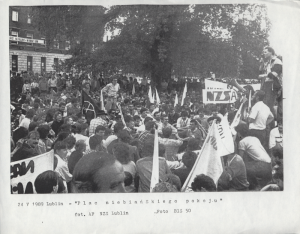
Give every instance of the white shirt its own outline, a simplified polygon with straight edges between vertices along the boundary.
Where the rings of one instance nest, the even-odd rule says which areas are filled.
[[[256,161],[261,161],[269,163],[271,162],[271,159],[268,154],[264,148],[261,144],[259,139],[255,137],[247,136],[249,137],[246,137],[239,142],[239,149],[245,151],[250,157]]]
[[[26,118],[22,119],[22,120],[19,126],[22,127],[26,128],[27,130],[29,127],[30,122],[31,124],[31,120],[27,118]]]
[[[176,126],[177,128],[188,127],[190,124],[190,119],[188,118],[187,117],[184,121],[181,116],[180,118],[178,118]]]
[[[272,147],[276,146],[276,138],[280,140],[280,143],[279,143],[283,148],[282,136],[283,135],[279,133],[278,127],[275,128],[270,131],[269,142],[269,149],[274,148]]]
[[[270,115],[273,117],[273,115],[270,110],[270,108],[261,101],[258,101],[252,108],[249,117],[255,120],[254,122],[249,124],[249,129],[264,130],[266,127],[267,120]]]
[[[76,140],[76,142],[79,140],[83,140],[85,142],[86,146],[86,151],[90,149],[89,142],[89,137],[85,136],[81,134],[75,134],[74,136]]]

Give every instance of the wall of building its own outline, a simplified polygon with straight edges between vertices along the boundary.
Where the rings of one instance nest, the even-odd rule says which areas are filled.
[[[10,50],[10,55],[9,53],[10,61],[10,70],[12,70],[12,55],[17,55],[18,57],[18,70],[19,74],[22,71],[27,71],[27,56],[32,56],[32,71],[35,73],[41,73],[41,58],[44,57],[46,58],[46,72],[54,71],[53,67],[54,63],[54,58],[58,58],[58,60],[63,60],[67,59],[71,57],[71,55],[59,54],[52,53],[38,52],[29,51],[15,50]]]

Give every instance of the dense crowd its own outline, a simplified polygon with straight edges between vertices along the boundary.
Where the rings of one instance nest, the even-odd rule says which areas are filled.
[[[153,192],[179,192],[185,182],[195,163],[197,156],[196,152],[201,149],[213,120],[218,124],[223,118],[227,118],[231,124],[239,108],[243,102],[242,116],[239,124],[232,131],[236,152],[222,157],[224,170],[217,184],[209,176],[202,174],[195,177],[191,186],[193,191],[258,191],[283,190],[282,102],[280,101],[281,89],[277,82],[277,75],[282,72],[282,63],[280,69],[273,61],[279,63],[272,48],[268,47],[265,51],[265,58],[262,62],[260,80],[263,80],[261,90],[255,92],[250,84],[238,91],[238,100],[233,104],[203,104],[202,97],[203,82],[189,82],[183,104],[174,105],[176,94],[180,103],[185,80],[163,80],[158,91],[159,101],[152,103],[149,97],[149,87],[154,94],[155,86],[146,77],[139,81],[133,78],[119,75],[109,78],[82,76],[64,73],[55,73],[35,74],[31,73],[11,74],[11,162],[29,158],[54,150],[54,170],[45,171],[36,178],[34,185],[36,193],[150,192],[154,146],[154,133],[156,129],[159,136],[159,183],[154,187]],[[84,104],[84,95],[89,96],[95,105],[92,117],[86,113],[90,111]],[[252,101],[247,100],[251,91]]]

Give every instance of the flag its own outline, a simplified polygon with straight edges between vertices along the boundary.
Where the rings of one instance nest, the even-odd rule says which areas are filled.
[[[155,103],[155,93],[153,91],[152,102],[153,103]]]
[[[251,97],[252,99],[251,95],[251,91],[250,89],[249,95],[249,99],[248,102],[249,100],[248,107],[248,111],[250,114],[251,106]]]
[[[242,108],[244,103],[242,103],[239,108],[235,116],[233,121],[232,122],[230,126],[232,134],[235,135],[236,135],[235,127],[238,126],[239,123],[241,119],[241,114]]]
[[[117,106],[119,110],[121,117],[122,122],[125,127],[126,127],[126,125],[122,111],[122,109],[119,102],[118,104],[117,102]]]
[[[158,131],[156,130],[155,129],[154,144],[153,160],[152,171],[150,187],[150,192],[152,192],[152,191],[155,186],[155,185],[159,183],[159,151],[158,146],[159,148],[158,139]]]
[[[176,92],[176,94],[174,104],[174,108],[178,105],[179,101],[178,100],[178,96]]]
[[[101,105],[100,109],[105,111],[106,113],[106,110],[104,104],[104,100],[102,90],[100,92],[100,101]]]
[[[84,113],[88,123],[91,119],[96,118],[96,113],[100,111],[100,108],[92,98],[83,90],[82,91],[82,112]]]
[[[220,147],[221,142],[219,141],[217,136],[218,132],[217,126],[214,120],[201,150],[198,154],[198,156],[194,165],[183,186],[181,190],[183,192],[192,192],[191,185],[197,175],[203,174],[212,178],[217,186],[217,182],[223,171],[223,168],[220,156],[218,155],[218,151]]]
[[[151,86],[149,86],[148,96],[150,103],[151,103],[155,102],[153,101],[153,97],[152,93]]]
[[[133,96],[135,93],[135,85],[133,83],[132,94]]]
[[[185,83],[185,87],[184,88],[181,102],[181,106],[183,106],[184,102],[185,97],[186,99],[187,87],[187,83]]]
[[[160,99],[158,94],[157,89],[155,89],[156,91],[156,101],[159,106],[160,103]]]
[[[229,154],[234,153],[234,142],[232,136],[230,127],[228,122],[227,113],[222,119],[220,123],[218,124],[216,124],[218,130],[218,134],[216,134],[217,140],[218,141],[220,142],[218,152],[218,156],[224,156]]]

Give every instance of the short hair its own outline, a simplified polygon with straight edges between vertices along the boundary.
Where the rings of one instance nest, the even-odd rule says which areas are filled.
[[[95,136],[90,137],[89,142],[90,149],[95,150],[98,145],[100,145],[103,139],[102,137],[98,135],[93,135]]]
[[[149,109],[146,109],[148,108],[143,107],[142,107],[140,111],[141,114]]]
[[[35,110],[33,109],[29,109],[27,112],[25,117],[30,119],[34,117],[35,113]]]
[[[194,123],[196,126],[198,124],[196,120],[194,119],[190,120],[190,123]]]
[[[43,172],[37,176],[34,183],[35,189],[38,194],[45,194],[50,193],[53,191],[53,187],[58,185],[58,180],[59,176],[58,176],[57,172],[56,172],[49,170],[44,172]]]
[[[256,96],[257,96],[259,101],[263,101],[265,97],[265,92],[263,90],[259,90],[256,92]]]
[[[29,125],[28,130],[29,132],[34,131],[37,126],[38,128],[38,123],[36,122],[31,122]]]
[[[202,188],[206,189],[206,190],[211,192],[212,191],[216,191],[216,186],[212,178],[203,174],[202,174],[195,176],[194,180],[191,185],[193,191],[201,190]]]
[[[187,148],[190,152],[191,151],[199,150],[199,144],[200,144],[198,139],[194,138],[192,138],[188,140]]]
[[[56,120],[56,119],[58,115],[62,115],[61,112],[57,111],[54,113],[53,119]]]
[[[106,129],[107,128],[102,125],[98,125],[95,130],[95,133],[98,133],[100,130],[105,131]]]
[[[68,116],[66,118],[65,116],[64,122],[65,124],[69,121],[70,117],[73,121],[73,117],[72,116]]]
[[[29,132],[27,138],[28,136],[28,140],[32,135],[38,136],[39,139],[40,137],[40,135],[38,131],[34,130],[35,131],[31,131]]]
[[[146,125],[146,123],[152,120],[153,120],[153,118],[148,116],[146,116],[144,120],[144,125]]]
[[[188,151],[184,153],[182,157],[182,161],[187,168],[192,169],[197,158],[197,154],[196,153],[191,151]]]
[[[114,126],[114,133],[116,134],[121,130],[124,128],[124,124],[121,122],[117,122]]]
[[[112,150],[113,152],[113,154],[116,158],[121,164],[128,164],[131,160],[130,156],[129,147],[128,145],[120,142],[115,144]]]
[[[159,182],[161,183],[157,183],[154,187],[152,191],[153,192],[178,192],[178,191],[175,187],[175,186],[167,182]]]
[[[78,140],[77,142],[76,140],[75,147],[76,150],[81,150],[85,148],[83,147],[86,147],[85,141],[83,140]]]
[[[67,149],[67,143],[64,141],[57,141],[54,146],[54,152],[57,152],[57,150]]]
[[[129,143],[131,141],[131,137],[128,131],[126,130],[120,130],[117,135],[117,136],[121,141],[125,143]]]
[[[268,46],[267,46],[263,49],[267,50],[273,54],[271,55],[275,55],[275,51],[272,47]]]
[[[76,141],[75,137],[71,135],[68,136],[68,137],[64,139],[64,141],[66,144],[68,149],[72,149],[75,145]]]
[[[154,115],[161,113],[160,111],[157,111],[153,113],[154,118],[156,116]]]
[[[170,137],[172,133],[172,129],[170,127],[166,127],[162,129],[162,133],[165,138],[169,138]]]
[[[132,116],[128,115],[125,115],[124,117],[124,121],[127,123],[132,122],[130,121],[134,121],[133,120]]]
[[[187,111],[182,111],[181,113],[181,117],[188,117],[188,115]]]
[[[100,186],[99,188],[98,178],[97,174],[99,173],[97,172],[107,166],[112,165],[116,160],[114,156],[104,152],[93,152],[86,155],[79,160],[74,169],[72,181],[76,188],[78,193],[91,193],[98,192],[101,188]]]
[[[132,119],[136,120],[140,120],[142,118],[140,116],[136,115],[132,117],[134,118]]]
[[[240,122],[235,128],[236,132],[237,132],[243,137],[249,136],[248,135],[248,130],[249,132],[247,124],[245,123]]]
[[[149,131],[154,128],[155,124],[155,122],[154,121],[150,121],[146,123],[145,126],[145,130]]]

